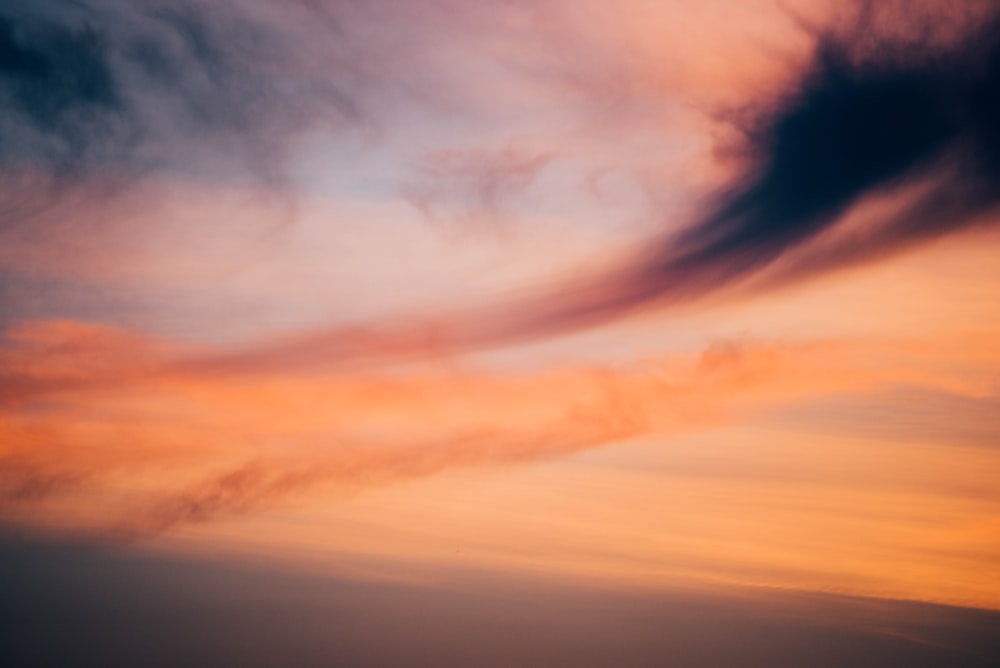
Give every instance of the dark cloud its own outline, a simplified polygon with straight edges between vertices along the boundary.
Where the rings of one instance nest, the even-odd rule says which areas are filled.
[[[5,179],[0,191],[0,225],[32,217],[79,190],[91,199],[109,194],[106,183],[139,177],[153,169],[172,169],[189,177],[211,173],[243,174],[270,183],[280,176],[294,136],[320,123],[355,124],[362,120],[360,93],[365,78],[363,58],[342,57],[357,46],[345,40],[329,40],[329,24],[310,19],[319,10],[304,2],[285,3],[280,17],[265,3],[150,2],[41,0],[30,3],[0,1],[0,171]],[[342,2],[323,5],[326,12],[333,12]]]
[[[58,137],[61,149],[67,153],[80,153],[87,143],[114,132],[111,119],[126,112],[125,104],[109,63],[108,43],[104,35],[89,24],[72,27],[34,21],[16,23],[8,17],[0,17],[0,73],[7,110],[16,116],[16,121],[39,132]],[[14,142],[7,140],[5,148]]]
[[[905,244],[911,238],[953,230],[990,211],[1000,198],[1000,21],[993,21],[952,53],[915,55],[893,45],[859,60],[849,49],[865,28],[860,25],[846,37],[836,33],[820,34],[814,59],[795,92],[747,130],[748,150],[755,165],[744,180],[723,196],[718,207],[700,223],[667,242],[660,255],[637,272],[635,293],[678,297],[714,288],[759,269],[835,224],[851,205],[880,189],[936,174],[940,181],[916,203],[885,224],[882,230],[852,252],[861,254]]]
[[[746,109],[725,116],[745,136],[743,155],[749,166],[694,225],[655,244],[638,259],[618,272],[546,297],[525,317],[512,316],[499,326],[498,338],[516,338],[594,324],[652,304],[669,304],[700,298],[769,270],[768,285],[772,286],[891,254],[911,245],[974,225],[997,211],[1000,195],[1000,19],[995,17],[950,46],[928,47],[916,40],[880,39],[870,24],[870,4],[860,3],[861,9],[849,26],[817,31],[815,52],[796,84],[775,100],[756,100]],[[920,183],[930,183],[915,200],[892,215],[871,221],[847,240],[814,247],[810,244],[841,221],[849,210],[869,196]]]

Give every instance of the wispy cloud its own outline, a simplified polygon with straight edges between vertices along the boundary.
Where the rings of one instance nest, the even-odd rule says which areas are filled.
[[[509,147],[501,150],[452,150],[438,151],[424,157],[414,180],[403,187],[403,195],[429,219],[452,219],[462,225],[484,224],[494,226],[502,224],[504,216],[509,214],[509,200],[529,189],[538,176],[555,157],[552,152],[527,151]]]
[[[941,370],[935,352],[995,364],[995,354],[969,337],[960,353],[947,344],[838,342],[792,343],[719,342],[696,356],[674,356],[621,367],[581,366],[514,374],[462,371],[392,374],[363,371],[329,376],[304,373],[297,364],[238,369],[161,363],[181,350],[125,332],[64,324],[20,330],[4,349],[5,386],[11,389],[4,404],[3,493],[8,513],[43,504],[64,494],[142,492],[130,505],[138,516],[119,518],[130,531],[160,531],[188,523],[259,511],[319,488],[351,490],[427,476],[457,467],[506,465],[562,456],[640,435],[706,428],[756,414],[766,408],[834,392],[868,390],[904,384],[975,395],[983,386]],[[162,360],[159,367],[149,365],[154,352]],[[109,521],[108,511],[96,511],[102,523]]]
[[[278,176],[289,139],[313,123],[343,124],[360,120],[361,71],[345,65],[330,76],[319,77],[308,51],[291,42],[289,33],[309,27],[304,3],[291,3],[281,22],[273,23],[259,3],[130,3],[111,0],[74,3],[49,1],[27,5],[5,5],[0,16],[0,87],[4,91],[0,127],[4,139],[0,167],[27,182],[18,189],[4,188],[6,226],[32,212],[31,201],[52,203],[59,194],[87,180],[132,179],[156,168],[206,170],[225,151],[233,166],[259,177]]]

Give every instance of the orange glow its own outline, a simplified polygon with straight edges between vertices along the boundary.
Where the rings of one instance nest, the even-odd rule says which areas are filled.
[[[3,412],[4,514],[8,520],[39,522],[127,537],[170,531],[205,548],[223,540],[287,556],[316,549],[337,563],[359,557],[452,562],[495,569],[525,569],[666,583],[689,579],[930,600],[990,607],[1000,607],[1000,591],[979,575],[998,557],[1000,499],[990,483],[1000,471],[1000,455],[982,447],[825,435],[800,427],[752,426],[778,409],[832,396],[863,396],[906,385],[976,401],[1000,363],[991,333],[951,335],[948,339],[884,341],[849,340],[806,343],[722,342],[700,352],[601,368],[592,365],[506,373],[463,369],[362,370],[330,376],[293,370],[233,375],[163,362],[190,351],[125,332],[67,322],[24,326],[11,332],[4,353],[13,391]],[[571,457],[570,461],[510,470],[512,465]],[[294,507],[303,520],[285,523],[282,513]],[[603,456],[595,447],[624,442]]]

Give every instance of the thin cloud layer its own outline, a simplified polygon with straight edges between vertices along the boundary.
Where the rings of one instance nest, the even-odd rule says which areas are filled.
[[[667,357],[624,368],[581,366],[532,373],[504,374],[454,370],[391,375],[362,372],[331,376],[300,373],[295,366],[229,374],[218,368],[162,364],[154,369],[148,360],[188,354],[181,348],[116,330],[57,323],[20,329],[3,350],[4,386],[0,487],[7,517],[28,517],[39,508],[45,515],[71,501],[82,525],[118,526],[126,535],[155,533],[188,524],[258,512],[320,489],[338,489],[346,493],[466,467],[502,466],[556,458],[646,434],[667,434],[710,428],[756,415],[772,407],[837,392],[870,391],[902,384],[973,396],[982,391],[981,378],[965,379],[939,367],[964,362],[994,368],[997,354],[975,336],[963,336],[961,353],[942,342],[867,343],[858,341],[781,344],[727,342],[711,346],[699,355]],[[122,494],[131,499],[124,514],[110,499]]]

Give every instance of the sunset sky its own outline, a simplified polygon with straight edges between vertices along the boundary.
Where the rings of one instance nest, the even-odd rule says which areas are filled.
[[[0,627],[3,665],[660,666],[987,666],[1000,657],[1000,19],[995,2],[798,0],[0,0]]]

